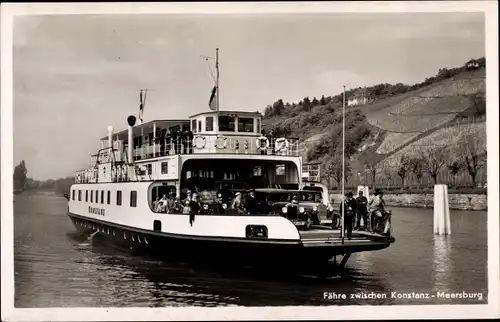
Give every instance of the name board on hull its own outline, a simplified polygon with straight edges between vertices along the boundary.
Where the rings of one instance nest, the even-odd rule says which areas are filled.
[[[89,206],[89,213],[102,216],[105,216],[105,210],[100,208],[94,208]]]

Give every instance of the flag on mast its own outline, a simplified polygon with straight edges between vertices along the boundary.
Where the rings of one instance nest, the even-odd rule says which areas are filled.
[[[142,124],[143,121],[143,117],[142,119],[144,109],[143,96],[143,91],[141,88],[140,93],[140,108],[139,117],[141,121]]]
[[[214,86],[212,90],[211,95],[209,101],[209,108],[214,111],[218,110],[217,109],[217,105],[216,107],[217,102],[216,95],[217,97],[216,91],[217,93],[217,86]]]

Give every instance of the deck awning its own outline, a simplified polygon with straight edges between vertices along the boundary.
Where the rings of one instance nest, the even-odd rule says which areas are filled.
[[[133,128],[133,137],[141,136],[141,133],[146,134],[153,133],[154,125],[156,125],[156,130],[165,129],[177,126],[178,125],[185,126],[189,126],[190,121],[186,119],[184,120],[155,120],[147,122],[142,124],[136,125]],[[128,140],[128,128],[119,132],[113,133],[113,140]],[[109,136],[106,136],[100,139],[103,140],[107,140]]]

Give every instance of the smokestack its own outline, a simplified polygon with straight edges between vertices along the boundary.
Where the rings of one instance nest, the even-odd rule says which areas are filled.
[[[135,116],[130,116],[127,118],[128,126],[129,124],[128,131],[128,162],[131,163],[133,162],[133,127],[135,124],[136,120]]]
[[[111,148],[112,148],[112,142],[113,128],[112,126],[108,126],[107,128],[108,134],[108,147]]]

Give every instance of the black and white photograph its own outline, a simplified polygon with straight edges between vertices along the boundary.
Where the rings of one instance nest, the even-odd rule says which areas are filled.
[[[499,317],[498,86],[498,3],[493,1],[329,2],[1,4],[1,133],[2,321],[190,320],[474,318]]]

